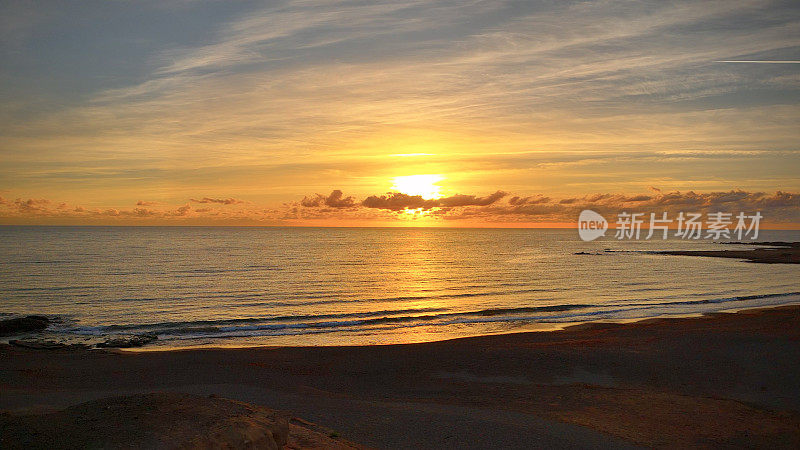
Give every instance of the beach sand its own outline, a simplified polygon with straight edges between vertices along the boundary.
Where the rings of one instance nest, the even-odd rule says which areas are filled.
[[[800,439],[800,307],[788,306],[690,318],[653,319],[629,324],[586,324],[559,331],[488,336],[420,344],[379,346],[210,349],[156,352],[134,352],[76,349],[37,350],[6,346],[0,348],[0,408],[9,412],[2,416],[2,427],[20,424],[19,414],[43,414],[93,399],[157,391],[219,396],[286,412],[317,424],[350,441],[373,447],[414,448],[635,447],[701,447],[746,446],[798,448]]]

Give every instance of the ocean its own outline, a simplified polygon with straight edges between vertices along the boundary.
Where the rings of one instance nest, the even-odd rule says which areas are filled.
[[[721,245],[706,241],[665,240],[633,241],[602,238],[593,242],[581,242],[575,229],[532,229],[197,227],[40,227],[0,226],[0,315],[4,318],[30,314],[48,315],[55,322],[38,338],[69,342],[97,343],[113,337],[136,335],[158,336],[144,350],[206,346],[307,345],[363,345],[420,342],[479,335],[559,328],[570,324],[601,320],[626,320],[701,313],[800,302],[800,266],[750,263],[729,259],[657,255],[650,252],[660,250],[720,249]],[[798,231],[761,231],[760,240],[800,240]]]

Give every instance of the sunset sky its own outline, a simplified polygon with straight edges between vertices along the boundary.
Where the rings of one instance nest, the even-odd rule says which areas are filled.
[[[575,221],[579,209],[660,211],[761,210],[768,222],[800,224],[800,4],[796,1],[410,1],[108,1],[77,2],[3,1],[0,9],[0,223],[323,225],[524,225]]]

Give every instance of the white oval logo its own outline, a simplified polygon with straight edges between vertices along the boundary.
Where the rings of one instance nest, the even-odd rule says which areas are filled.
[[[591,210],[583,210],[579,216],[578,228],[580,238],[584,241],[592,241],[604,235],[608,228],[608,223],[605,218],[596,212]]]

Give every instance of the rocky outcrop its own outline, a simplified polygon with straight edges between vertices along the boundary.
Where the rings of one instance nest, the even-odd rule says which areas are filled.
[[[0,320],[0,336],[10,336],[22,334],[44,330],[49,325],[50,321],[48,317],[37,315],[29,315],[29,316]]]
[[[153,335],[133,335],[129,336],[120,336],[109,339],[96,345],[99,348],[131,348],[143,346],[157,339],[157,336]]]

